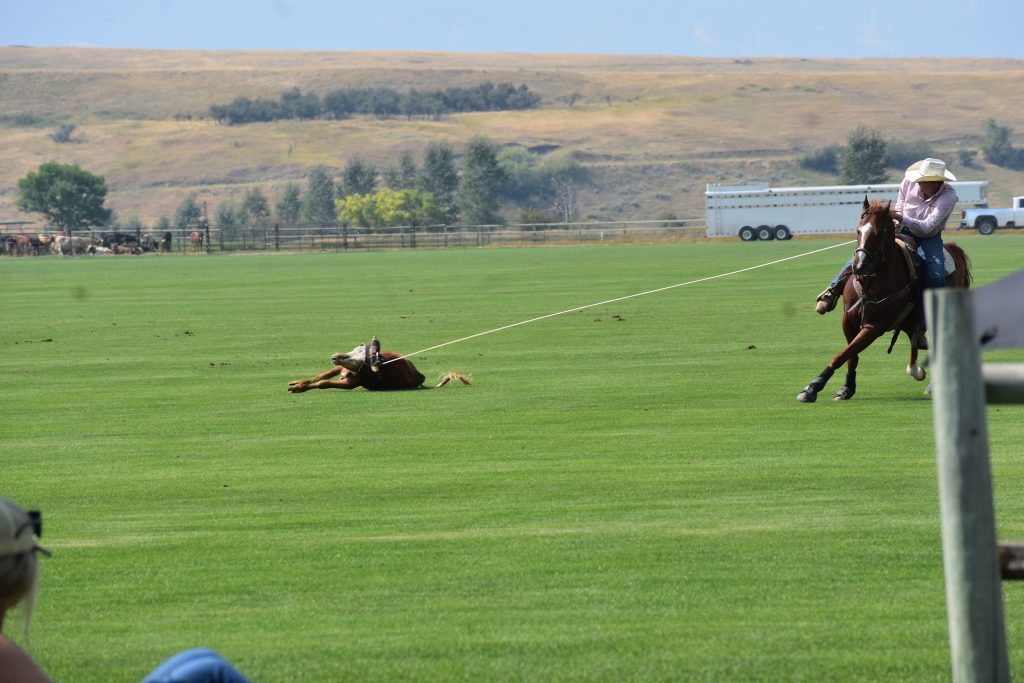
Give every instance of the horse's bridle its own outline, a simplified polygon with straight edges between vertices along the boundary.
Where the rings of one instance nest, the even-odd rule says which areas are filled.
[[[876,264],[885,264],[885,254],[884,245],[880,245],[876,254],[860,246],[854,250],[854,260],[856,261],[857,255],[861,254],[861,268],[862,272],[858,273],[854,268],[854,276],[861,280],[877,276],[878,270]],[[878,231],[877,218],[872,226]],[[869,213],[865,211],[862,215],[862,219]],[[870,266],[870,269],[866,269],[865,266]]]

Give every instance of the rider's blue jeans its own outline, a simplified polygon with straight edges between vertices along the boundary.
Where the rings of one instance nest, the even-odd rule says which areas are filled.
[[[918,254],[922,257],[924,270],[924,289],[944,287],[946,277],[945,268],[945,255],[940,234],[927,238],[917,238]]]
[[[145,678],[142,683],[248,683],[248,680],[217,653],[206,648],[195,648],[177,654],[167,660]]]

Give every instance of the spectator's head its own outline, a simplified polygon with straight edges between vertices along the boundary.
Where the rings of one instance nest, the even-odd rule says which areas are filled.
[[[33,607],[37,573],[37,550],[49,555],[48,552],[36,545],[36,539],[41,531],[41,522],[38,513],[29,513],[12,501],[0,497],[0,624],[4,613],[23,601],[26,627]]]

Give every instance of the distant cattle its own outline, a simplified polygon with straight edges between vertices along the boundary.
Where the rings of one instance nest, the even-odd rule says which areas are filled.
[[[93,246],[103,246],[99,241],[89,237],[71,237],[64,235],[54,236],[51,242],[51,250],[54,255],[65,255],[83,253]]]
[[[161,242],[161,247],[162,251],[167,252],[172,252],[172,247],[173,237],[171,232],[165,232],[162,237]]]
[[[116,250],[100,245],[91,245],[85,252],[94,255],[103,255],[114,254]]]
[[[138,243],[138,236],[134,233],[118,232],[108,232],[100,234],[100,240],[103,247],[112,248],[116,245],[128,245]]]
[[[422,388],[426,377],[419,372],[411,361],[397,353],[389,351],[381,351],[379,340],[375,336],[369,344],[361,344],[348,353],[334,353],[330,360],[335,367],[311,377],[289,382],[288,390],[293,393],[300,393],[313,389],[354,389],[362,387],[368,390],[392,390],[415,389]],[[460,373],[450,372],[443,376],[437,386],[442,386],[454,378],[469,386],[471,380]]]
[[[203,233],[199,231],[193,231],[190,236],[193,249],[194,252],[201,251],[203,246]]]

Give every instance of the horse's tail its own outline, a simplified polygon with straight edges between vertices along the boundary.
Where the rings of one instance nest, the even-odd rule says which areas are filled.
[[[458,380],[463,384],[469,386],[471,385],[471,377],[458,372],[452,371],[453,372],[448,372],[441,375],[438,382],[435,386],[435,388],[441,387],[443,386],[452,380]]]
[[[957,274],[956,279],[956,285],[965,289],[969,288],[974,280],[971,271],[971,265],[970,260],[961,247],[954,242],[948,242],[944,245],[953,258]]]

